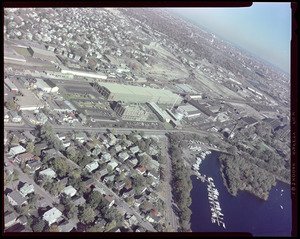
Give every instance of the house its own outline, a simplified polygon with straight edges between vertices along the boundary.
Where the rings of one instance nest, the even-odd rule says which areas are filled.
[[[158,171],[160,166],[160,163],[156,160],[151,159],[149,165],[150,168],[156,170],[154,171]]]
[[[26,198],[23,197],[20,193],[16,191],[12,191],[11,193],[7,194],[7,196],[9,203],[13,206],[20,206],[24,205],[28,203],[26,199]]]
[[[9,154],[13,156],[26,152],[26,149],[20,145],[10,148]]]
[[[113,145],[116,144],[117,140],[115,136],[111,133],[110,133],[107,135],[109,139],[108,143],[109,145]]]
[[[25,226],[19,223],[17,223],[5,230],[5,232],[31,232],[25,228]]]
[[[92,162],[86,165],[85,168],[87,171],[91,173],[91,172],[99,167],[99,164],[98,163],[94,161],[95,162]]]
[[[101,160],[104,162],[109,162],[111,159],[111,155],[109,153],[105,153],[101,156]]]
[[[43,156],[47,156],[47,155],[51,156],[55,156],[57,153],[56,149],[52,148],[50,149],[46,149],[42,150],[42,152]]]
[[[118,153],[122,150],[122,146],[118,144],[115,146],[116,153]]]
[[[65,187],[63,191],[61,193],[66,195],[67,196],[73,197],[75,195],[77,191],[73,186],[69,185],[70,186]]]
[[[43,214],[43,220],[47,221],[49,225],[50,225],[57,221],[62,215],[62,214],[57,208],[53,207],[53,208],[47,211]]]
[[[18,115],[16,111],[11,110],[11,111],[8,112],[8,113],[10,117],[12,122],[17,123],[21,122],[22,121],[22,117],[19,115]]]
[[[102,149],[99,147],[95,147],[92,151],[92,155],[97,156],[102,152]]]
[[[146,232],[146,231],[143,227],[139,227],[134,231],[137,232]]]
[[[104,197],[109,204],[108,205],[109,209],[115,202],[115,197],[112,195],[107,195]]]
[[[114,161],[112,161],[108,163],[108,167],[109,165],[112,169],[113,171],[118,165],[118,163]]]
[[[30,160],[32,161],[28,161],[26,165],[26,168],[30,171],[28,172],[33,173],[37,170],[41,168],[42,164],[42,162],[38,160]]]
[[[130,190],[126,191],[122,194],[122,198],[130,198],[135,195],[135,191],[132,187]]]
[[[129,156],[125,151],[120,153],[119,152],[118,158],[119,156],[119,159],[123,162],[129,158]]]
[[[160,176],[159,173],[158,173],[153,170],[149,170],[147,174],[147,176],[149,176],[157,180],[157,178],[158,180]]]
[[[114,182],[115,175],[109,175],[111,176],[106,176],[103,181],[106,183]]]
[[[143,195],[140,195],[136,197],[134,202],[134,206],[137,207],[139,207],[146,199],[147,198]]]
[[[19,189],[21,195],[24,197],[25,197],[29,194],[34,192],[35,191],[34,189],[34,185],[32,184],[25,183],[20,189],[20,191]]]
[[[114,184],[114,188],[118,191],[119,191],[124,187],[126,183],[123,181],[118,181],[120,182],[115,182]]]
[[[103,218],[98,218],[95,220],[95,224],[102,226],[101,227],[101,228],[105,228],[106,224],[107,226],[107,221]]]
[[[79,141],[79,142],[83,143],[87,138],[86,134],[83,132],[79,133],[77,133],[74,135],[74,139]]]
[[[104,176],[108,174],[108,172],[107,168],[104,168],[104,169],[96,171],[97,175],[98,175],[99,179]]]
[[[158,151],[152,146],[150,146],[149,149],[149,154],[153,156],[153,155],[157,155],[158,153]]]
[[[58,229],[59,232],[68,232],[72,231],[74,227],[76,227],[74,224],[68,221],[64,221],[63,223],[59,224]]]
[[[133,146],[135,147],[131,147],[130,150],[132,154],[134,154],[138,152],[139,152],[139,147],[137,146]]]
[[[153,213],[153,211],[152,211],[146,216],[146,220],[147,220],[151,223],[156,223],[154,224],[159,223],[160,219],[160,218]]]
[[[119,228],[115,227],[115,228],[112,229],[108,232],[121,232]]]
[[[28,223],[27,217],[25,215],[21,215],[23,216],[20,216],[17,220],[20,224],[25,225]]]
[[[76,206],[83,205],[86,201],[82,196],[80,197],[81,196],[77,196],[72,199],[72,203]]]
[[[4,214],[4,220],[5,228],[7,228],[13,225],[17,222],[17,220],[16,222],[17,218],[14,212],[12,211],[6,211]]]
[[[142,175],[146,172],[146,168],[142,166],[140,166],[136,168],[137,172],[141,175]]]
[[[24,131],[23,134],[26,138],[28,142],[32,142],[36,140],[34,139],[37,138],[28,131]]]
[[[132,158],[128,160],[128,161],[132,167],[136,166],[138,163],[138,162],[137,158]]]
[[[25,163],[30,160],[34,158],[33,157],[34,155],[30,153],[26,152],[27,153],[18,154],[15,158],[15,162],[19,163],[17,164]]]
[[[56,177],[56,173],[50,168],[47,168],[47,169],[40,171],[39,174],[40,177],[47,177],[51,179],[51,178],[55,178]]]

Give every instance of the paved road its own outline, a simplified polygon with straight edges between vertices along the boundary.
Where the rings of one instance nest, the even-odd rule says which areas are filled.
[[[171,160],[170,156],[168,152],[169,145],[168,138],[166,137],[162,137],[162,139],[164,142],[164,150],[163,148],[164,155],[166,159],[165,175],[166,179],[165,187],[165,191],[167,195],[167,200],[166,202],[168,214],[168,220],[170,224],[171,227],[175,229],[175,231],[178,231],[179,227],[178,219],[174,213],[173,206],[173,199],[171,183],[172,181],[172,176],[171,171],[172,167]]]

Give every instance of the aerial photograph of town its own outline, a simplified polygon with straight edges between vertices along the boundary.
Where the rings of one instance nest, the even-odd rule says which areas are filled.
[[[254,236],[291,236],[293,219],[291,173],[291,61],[292,3],[273,3],[267,2],[239,8],[115,7],[3,7],[3,48],[4,66],[3,83],[4,115],[2,235],[34,233],[108,233],[173,233],[177,235],[184,233],[244,233]]]

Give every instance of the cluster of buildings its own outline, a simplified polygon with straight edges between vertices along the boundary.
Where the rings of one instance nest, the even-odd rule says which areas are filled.
[[[116,198],[105,190],[97,181],[105,184],[118,195],[119,198],[129,203],[150,223],[154,225],[161,221],[161,216],[159,212],[158,202],[159,198],[153,189],[159,185],[160,175],[160,165],[156,159],[159,152],[157,144],[151,143],[147,152],[142,151],[138,146],[128,139],[125,140],[110,133],[97,136],[98,142],[96,146],[92,143],[84,132],[72,134],[59,133],[55,136],[63,142],[76,140],[85,147],[86,152],[93,160],[80,169],[87,172],[91,177],[83,179],[84,184],[93,190],[101,192],[108,203],[108,207],[115,206],[124,217],[124,224],[126,229],[138,224],[138,220],[127,213],[116,203]],[[27,132],[20,133],[16,132],[20,143],[9,148],[7,155],[13,163],[19,165],[24,164],[27,172],[31,175],[37,175],[39,180],[45,177],[56,182],[59,182],[64,185],[63,189],[59,192],[60,197],[65,196],[69,196],[74,205],[81,205],[86,202],[83,197],[78,195],[78,189],[71,185],[67,184],[68,178],[59,178],[55,170],[46,163],[42,163],[42,158],[48,155],[53,158],[58,157],[65,157],[62,153],[50,147],[44,142],[37,143],[34,136]],[[60,230],[64,232],[68,231],[75,230],[77,226],[68,221],[64,220],[63,213],[59,209],[48,204],[47,201],[40,199],[37,205],[49,208],[41,215],[41,219],[50,225],[56,222]],[[10,189],[6,189],[8,201],[11,207],[27,205],[29,196],[36,193],[37,184],[21,183],[18,190]],[[28,231],[28,226],[20,226],[19,218],[14,210],[7,210],[5,218],[5,223],[7,231]],[[135,174],[147,178],[151,179],[151,184],[143,186],[139,188],[134,187]],[[38,156],[28,152],[24,146],[30,142],[34,142],[34,146],[41,150],[41,155]],[[144,202],[148,202],[154,208],[149,211],[143,211],[141,206]],[[5,175],[13,174],[13,168],[11,164],[6,164],[5,169]],[[149,138],[134,134],[137,142],[148,139]],[[140,165],[142,158],[147,158],[148,162],[147,166]],[[117,179],[121,173],[126,176],[122,179]],[[65,148],[65,150],[73,146],[69,144]],[[138,227],[140,231],[146,231],[142,227]],[[116,154],[110,154],[113,150]]]

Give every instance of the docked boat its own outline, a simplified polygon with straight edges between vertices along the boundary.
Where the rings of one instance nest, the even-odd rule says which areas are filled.
[[[216,222],[214,218],[211,218],[213,224],[214,223]]]

